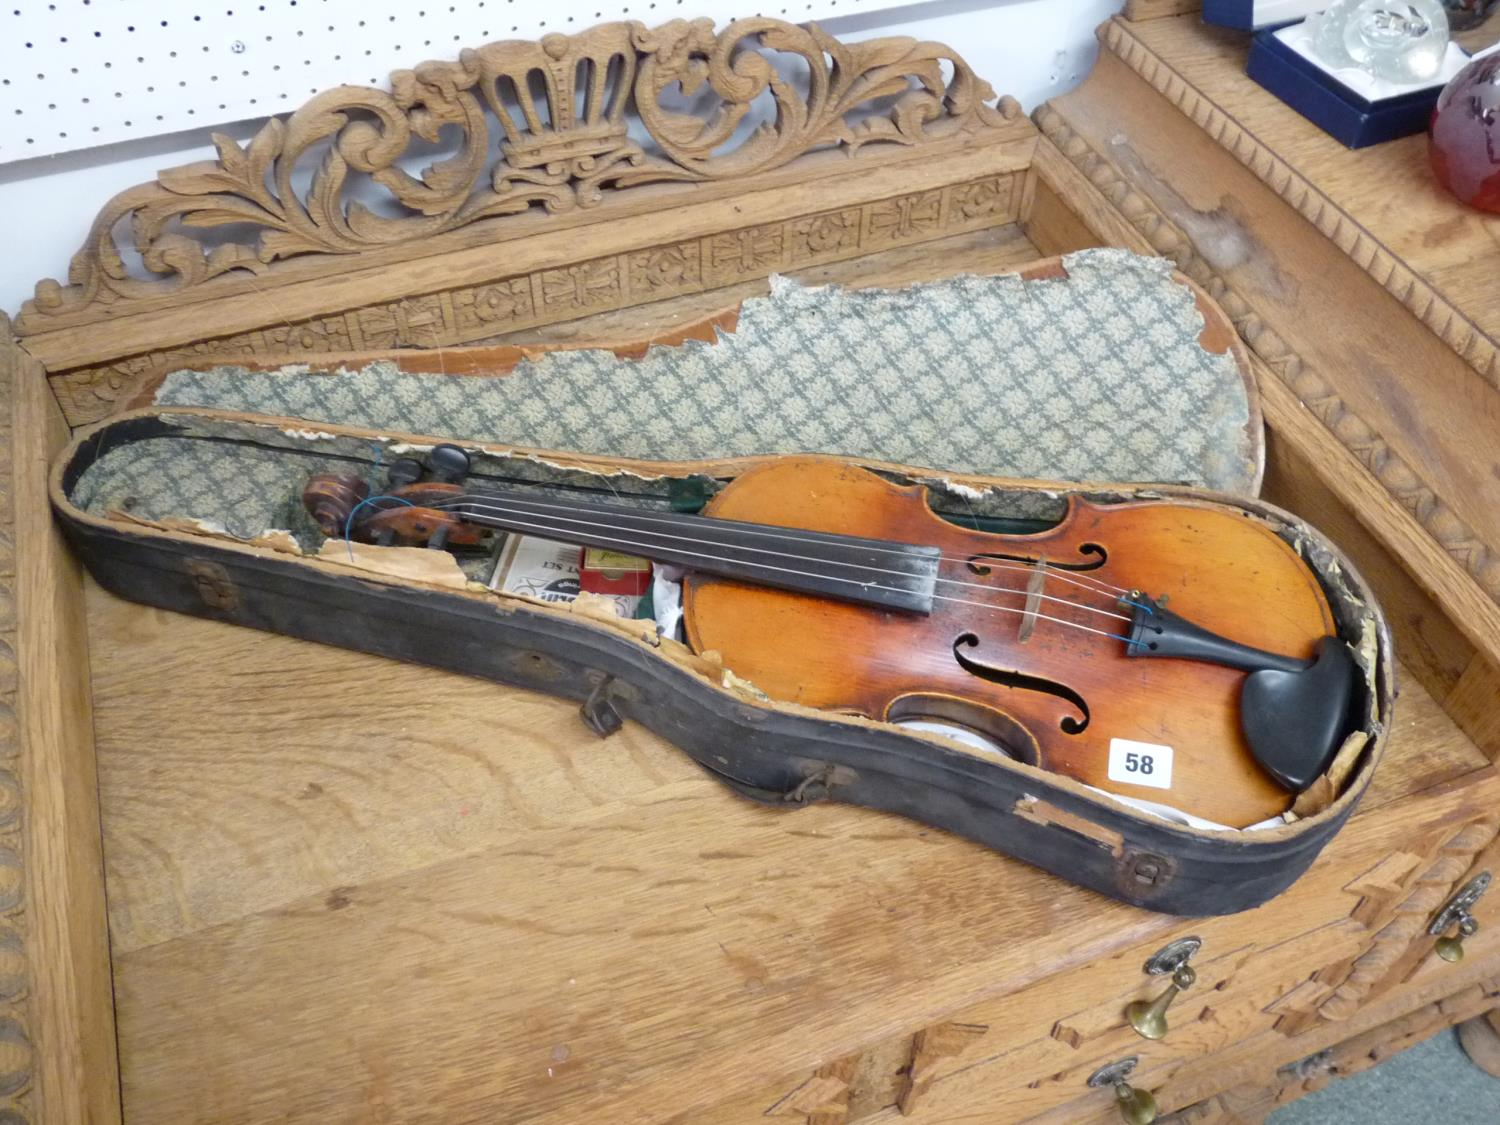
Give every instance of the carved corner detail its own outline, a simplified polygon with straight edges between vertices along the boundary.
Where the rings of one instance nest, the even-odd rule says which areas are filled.
[[[1223,308],[1248,346],[1290,387],[1322,423],[1341,442],[1495,602],[1500,602],[1500,554],[1488,547],[1462,518],[1420,479],[1409,463],[1398,455],[1369,423],[1353,411],[1328,381],[1296,353],[1206,261],[1188,236],[1171,222],[1052,107],[1044,104],[1034,116],[1045,137],[1112,203],[1117,211],[1148,240],[1151,246],[1209,293]],[[1111,33],[1112,23],[1104,31],[1107,46]]]
[[[911,1061],[902,1079],[898,1094],[897,1106],[903,1116],[913,1113],[919,1101],[930,1088],[939,1075],[940,1064],[945,1060],[963,1055],[970,1047],[980,1042],[989,1031],[989,1025],[949,1022],[929,1027],[913,1036]]]
[[[1158,1120],[1176,1125],[1240,1125],[1247,1121],[1259,1121],[1274,1109],[1327,1086],[1333,1081],[1357,1074],[1413,1046],[1445,1028],[1492,1010],[1500,998],[1500,981],[1484,980],[1441,1000],[1423,1006],[1308,1057],[1281,1067],[1261,1080],[1242,1084]]]
[[[1473,821],[1426,848],[1416,862],[1401,864],[1405,875],[1392,881],[1383,862],[1344,888],[1359,897],[1350,914],[1350,919],[1370,929],[1379,926],[1362,951],[1350,959],[1322,968],[1275,1005],[1281,1012],[1274,1029],[1287,1036],[1296,1035],[1323,1021],[1338,1022],[1354,1017],[1368,998],[1399,982],[1420,952],[1430,919],[1484,850],[1500,837],[1500,820]]]
[[[867,145],[919,146],[991,128],[1022,115],[1014,99],[1000,99],[957,53],[940,44],[895,36],[846,44],[811,25],[755,16],[716,31],[710,19],[606,23],[575,34],[489,44],[391,73],[390,90],[345,86],[319,93],[286,118],[273,118],[244,146],[216,134],[217,160],[176,167],[117,195],[101,210],[69,268],[67,283],[43,280],[15,323],[20,335],[68,325],[234,274],[265,274],[287,259],[350,254],[412,243],[540,207],[551,213],[597,206],[606,193],[650,183],[732,180],[775,169],[815,149],[855,152]],[[415,176],[402,165],[414,149],[457,134],[457,147]],[[774,108],[768,120],[745,132],[761,99]],[[678,95],[704,103],[691,113],[666,107]],[[139,269],[130,267],[120,233],[128,228]],[[314,165],[309,185],[296,169]]]

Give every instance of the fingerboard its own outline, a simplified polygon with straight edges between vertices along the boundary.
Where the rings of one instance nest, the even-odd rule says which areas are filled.
[[[466,495],[443,507],[471,522],[587,546],[599,547],[723,578],[886,609],[925,614],[932,612],[939,556],[937,547],[666,512],[652,511],[601,502],[541,499],[526,493],[502,492]]]

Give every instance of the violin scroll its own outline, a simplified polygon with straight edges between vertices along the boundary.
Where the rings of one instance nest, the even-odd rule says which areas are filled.
[[[465,495],[463,481],[471,467],[467,452],[455,445],[443,444],[434,446],[423,463],[413,458],[399,458],[388,467],[386,489],[373,497],[365,480],[351,474],[317,474],[311,477],[303,493],[303,505],[326,536],[385,545],[425,545],[437,548],[477,546],[487,529],[465,522],[450,506]]]
[[[351,474],[314,474],[305,486],[302,497],[304,507],[324,534],[332,538],[342,538],[353,510],[369,496],[369,488],[365,480]]]

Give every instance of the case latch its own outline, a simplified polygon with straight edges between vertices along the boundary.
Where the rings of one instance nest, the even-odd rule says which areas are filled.
[[[580,707],[580,713],[586,725],[603,739],[617,732],[623,725],[623,720],[615,706],[610,694],[615,678],[611,675],[605,675],[594,687]]]
[[[238,596],[234,584],[227,571],[222,565],[208,560],[192,559],[186,561],[186,571],[192,578],[199,596],[205,605],[213,609],[224,611],[234,611],[238,605]]]

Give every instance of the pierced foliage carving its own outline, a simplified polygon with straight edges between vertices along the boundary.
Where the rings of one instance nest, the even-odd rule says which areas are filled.
[[[490,44],[392,74],[390,91],[346,86],[319,93],[286,119],[272,119],[244,146],[215,134],[218,160],[179,166],[116,196],[97,216],[86,243],[71,261],[68,285],[42,280],[17,324],[24,333],[97,305],[159,295],[234,271],[264,272],[279,260],[305,255],[348,254],[420,240],[537,206],[555,213],[597,205],[605,190],[655,182],[697,182],[740,177],[777,167],[815,148],[855,151],[870,143],[918,145],[995,125],[1021,112],[1010,98],[993,106],[994,93],[957,54],[940,44],[893,36],[845,45],[816,28],[760,17],[736,21],[716,34],[711,20],[674,20],[653,29],[636,22],[610,23],[576,34]],[[416,176],[404,166],[428,146],[447,153]],[[129,268],[121,237],[125,227],[145,275]]]

